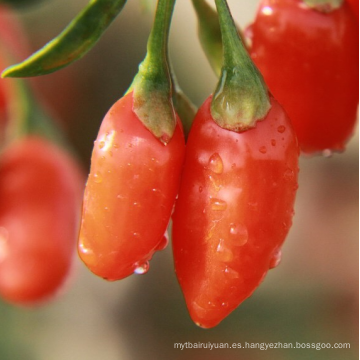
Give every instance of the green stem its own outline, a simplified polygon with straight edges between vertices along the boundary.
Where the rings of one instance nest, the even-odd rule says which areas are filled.
[[[142,122],[159,140],[165,144],[169,142],[175,130],[176,122],[175,113],[172,102],[172,87],[169,67],[168,62],[168,40],[172,15],[175,3],[175,0],[158,0],[158,3],[153,26],[147,45],[147,54],[144,60],[139,66],[139,70],[128,92],[134,91],[134,111]]]
[[[45,138],[54,143],[56,143],[61,147],[68,148],[68,145],[62,132],[35,98],[29,86],[22,80],[16,80],[16,98],[14,102],[16,101],[17,111],[9,120],[6,130],[3,147],[7,146],[21,137],[35,135]]]
[[[68,144],[66,142],[62,132],[38,102],[35,97],[29,85],[23,80],[17,79],[12,81],[12,88],[10,96],[7,100],[9,109],[3,142],[0,151],[18,139],[25,136],[34,135],[44,137],[64,148],[68,148]],[[13,60],[12,56],[8,53],[7,49],[0,43],[0,52],[3,58],[9,62]]]
[[[214,119],[221,127],[234,131],[244,131],[255,126],[256,121],[263,119],[266,115],[270,107],[269,97],[267,88],[261,75],[249,56],[239,35],[227,4],[226,0],[215,0],[218,12],[223,45],[223,52],[224,60],[220,79],[212,101],[211,112]]]

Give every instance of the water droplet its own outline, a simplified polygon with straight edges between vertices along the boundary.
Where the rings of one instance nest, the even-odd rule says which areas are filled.
[[[227,207],[227,203],[224,201],[220,199],[215,198],[211,198],[210,200],[211,208],[212,210],[217,211],[224,211]]]
[[[216,250],[217,252],[220,256],[222,261],[226,262],[230,262],[232,261],[234,257],[233,253],[229,248],[225,246],[225,241],[224,239],[220,239]]]
[[[94,176],[94,182],[97,183],[102,183],[102,178],[100,174],[99,173],[95,173]]]
[[[275,268],[276,267],[280,264],[282,255],[281,249],[279,247],[274,253],[270,261],[269,265],[269,269]]]
[[[288,168],[285,172],[283,176],[285,180],[290,181],[294,179],[294,171],[292,169]]]
[[[216,192],[220,191],[220,190],[222,187],[222,185],[217,183],[217,181],[210,175],[208,176],[210,183],[211,181],[211,184]]]
[[[139,237],[140,239],[140,234],[136,232],[134,232],[133,235],[133,237],[138,239]]]
[[[104,151],[107,151],[112,146],[114,139],[116,135],[116,131],[112,130],[111,132],[106,132],[105,135],[100,135],[99,140],[99,148]]]
[[[105,211],[109,211],[109,208],[107,207],[104,208]]]
[[[224,239],[220,239],[219,243],[217,247],[217,251],[219,252],[224,251],[225,246],[224,245],[224,241],[225,243]]]
[[[268,151],[267,150],[266,146],[261,146],[259,149],[260,153],[264,154]]]
[[[105,141],[100,141],[99,144],[99,148],[102,149],[103,149],[105,145]]]
[[[285,126],[281,125],[277,128],[277,131],[280,133],[284,133],[286,129]]]
[[[203,190],[203,187],[201,186],[199,186],[199,192],[200,194]]]
[[[136,206],[140,206],[140,203],[138,202],[134,202],[133,205]]]
[[[83,254],[89,255],[93,254],[93,251],[90,249],[84,246],[83,240],[81,239],[80,238],[79,245],[79,251]]]
[[[217,174],[221,174],[223,171],[223,162],[219,154],[218,153],[214,153],[209,159],[208,166],[207,164],[207,169],[208,169]]]
[[[271,139],[271,144],[272,146],[276,146],[276,140],[275,139]]]
[[[322,151],[322,155],[327,158],[330,158],[333,154],[331,149],[326,149]]]
[[[119,145],[116,143],[114,143],[113,146],[115,149],[119,148]]]
[[[149,263],[150,262],[146,261],[142,263],[137,263],[135,264],[135,268],[134,273],[139,275],[147,273],[149,269]]]
[[[246,244],[248,240],[248,232],[246,227],[240,224],[237,224],[231,223],[229,228],[230,236],[231,241],[233,246],[242,246]]]
[[[164,235],[156,247],[155,250],[158,251],[164,250],[167,246],[169,242],[169,240],[168,231],[166,231]]]
[[[228,266],[226,266],[224,272],[227,276],[228,277],[232,279],[240,278],[239,277],[239,273],[235,270]]]

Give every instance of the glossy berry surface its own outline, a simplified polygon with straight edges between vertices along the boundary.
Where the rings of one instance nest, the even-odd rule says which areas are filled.
[[[297,188],[298,162],[299,149],[290,121],[276,101],[271,99],[272,107],[264,120],[258,121],[255,128],[239,133],[220,128],[214,121],[210,112],[211,96],[205,102],[196,115],[188,141],[183,176],[173,218],[173,250],[176,274],[184,295],[191,318],[201,327],[208,328],[215,326],[231,312],[254,291],[261,282],[269,269],[275,267],[279,263],[281,254],[280,249],[292,223],[294,201]]]
[[[82,222],[79,243],[79,255],[92,272],[108,280],[119,280],[134,273],[145,273],[149,267],[149,261],[156,250],[163,248],[163,241],[178,189],[185,148],[184,138],[179,119],[173,137],[166,146],[153,136],[140,121],[133,111],[133,98],[131,93],[115,103],[103,120],[94,148],[91,161],[91,169],[84,197]]]
[[[254,23],[248,31],[252,41],[251,56],[263,75],[270,90],[288,114],[294,126],[302,152],[317,153],[330,150],[341,151],[354,131],[358,102],[358,77],[358,27],[357,22],[348,4],[344,2],[341,8],[327,13],[311,9],[300,0],[262,0]]]

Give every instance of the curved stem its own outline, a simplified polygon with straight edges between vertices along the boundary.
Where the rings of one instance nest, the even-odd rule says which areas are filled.
[[[198,21],[198,34],[201,45],[213,70],[218,77],[221,71],[222,64],[223,58],[223,52],[221,34],[218,16],[216,10],[211,7],[205,0],[192,0],[192,3],[197,15]]]
[[[16,140],[24,136],[35,135],[46,138],[64,148],[68,148],[68,145],[62,132],[51,118],[43,107],[35,97],[29,84],[25,81],[20,79],[12,80],[11,81],[12,90],[7,100],[9,109],[8,118],[6,125],[3,142],[0,147],[0,152],[2,150]],[[7,49],[0,44],[0,51],[3,57],[9,62],[13,60],[13,57],[8,53]]]

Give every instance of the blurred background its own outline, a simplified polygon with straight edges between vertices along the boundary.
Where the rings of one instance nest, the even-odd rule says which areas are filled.
[[[174,273],[170,247],[154,255],[147,275],[135,275],[119,282],[109,283],[92,275],[78,259],[66,292],[55,301],[40,308],[31,309],[17,308],[0,301],[0,360],[88,360],[187,359],[191,360],[276,359],[358,359],[358,173],[358,130],[349,143],[346,152],[328,157],[301,157],[299,186],[294,223],[284,247],[281,265],[268,273],[266,279],[250,298],[214,329],[204,330],[194,325],[188,315],[184,301]],[[80,61],[56,73],[36,79],[36,84],[46,103],[62,124],[87,171],[93,143],[102,119],[109,108],[125,92],[145,55],[147,38],[150,30],[155,2],[146,10],[145,1],[131,0],[94,49]],[[196,20],[190,1],[180,0],[176,6],[170,40],[171,57],[181,87],[198,107],[214,89],[216,80],[202,52],[196,37]],[[45,0],[35,6],[27,7],[18,11],[33,50],[38,49],[59,33],[87,2],[86,0]],[[188,342],[266,343],[272,342],[291,343],[350,343],[351,349],[305,350],[203,349],[174,349],[174,343]],[[250,23],[256,11],[257,1],[228,0],[237,24],[243,27]]]

